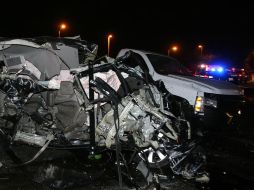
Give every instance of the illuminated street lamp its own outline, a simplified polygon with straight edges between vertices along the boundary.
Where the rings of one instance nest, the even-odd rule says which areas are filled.
[[[109,57],[110,53],[110,39],[113,37],[111,33],[109,36],[108,34],[107,40],[108,46],[108,50],[107,54]]]
[[[173,46],[168,49],[168,56],[169,56],[171,51],[176,52],[178,51],[178,46],[175,45]]]
[[[203,45],[198,45],[198,47],[200,50],[200,55],[202,58],[203,52],[203,47],[204,49]]]
[[[59,28],[58,32],[58,36],[61,37],[61,30],[65,30],[67,26],[66,27],[66,23],[65,25],[64,23],[60,25]]]

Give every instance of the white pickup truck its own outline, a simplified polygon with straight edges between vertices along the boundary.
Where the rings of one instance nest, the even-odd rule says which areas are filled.
[[[194,117],[204,122],[209,125],[215,125],[215,121],[223,121],[229,124],[232,120],[232,118],[238,117],[242,112],[241,108],[244,101],[243,97],[244,91],[237,86],[233,84],[223,81],[200,78],[194,76],[189,73],[186,67],[173,58],[168,56],[141,50],[127,49],[123,49],[118,53],[117,57],[123,56],[126,52],[131,51],[135,58],[126,63],[133,68],[141,68],[150,74],[155,81],[162,80],[166,88],[169,92],[188,103]]]

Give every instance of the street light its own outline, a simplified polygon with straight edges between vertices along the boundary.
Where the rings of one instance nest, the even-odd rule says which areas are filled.
[[[65,26],[67,25],[63,23],[63,25],[62,23],[59,27],[58,33],[59,39],[61,36],[61,30],[65,30],[67,26]]]
[[[107,56],[108,55],[109,57],[110,53],[110,39],[114,36],[111,34],[109,34],[107,38],[108,48]]]
[[[200,55],[202,58],[203,52],[203,47],[204,49],[203,45],[198,45],[198,47],[200,50]]]
[[[168,49],[168,57],[170,55],[170,51],[177,52],[178,50],[178,46],[175,45],[173,46]]]

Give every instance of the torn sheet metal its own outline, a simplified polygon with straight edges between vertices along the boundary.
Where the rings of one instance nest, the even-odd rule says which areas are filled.
[[[0,60],[4,61],[16,56],[22,54],[22,55],[26,61],[28,61],[34,65],[41,73],[40,80],[47,80],[51,78],[56,75],[59,75],[61,67],[64,63],[61,61],[59,57],[52,52],[47,50],[44,47],[43,49],[20,45],[11,45],[10,47],[1,51],[0,52]],[[19,69],[13,69],[10,73],[15,73],[19,71]],[[28,74],[25,71],[24,74]]]
[[[31,39],[19,44],[9,43],[8,47],[0,49],[0,61],[6,69],[0,69],[0,128],[2,133],[10,143],[30,145],[35,147],[86,150],[93,156],[96,150],[99,154],[101,150],[110,154],[115,153],[118,167],[124,165],[128,171],[129,164],[140,171],[150,183],[162,167],[166,167],[171,175],[180,175],[188,179],[197,177],[198,172],[205,160],[202,152],[196,149],[196,143],[190,139],[190,125],[186,124],[182,118],[175,117],[170,108],[163,105],[172,104],[174,100],[164,95],[166,92],[157,87],[154,81],[145,80],[142,72],[129,67],[123,63],[125,58],[119,60],[107,59],[101,64],[95,63],[93,72],[94,76],[90,82],[95,93],[95,100],[84,103],[84,97],[89,94],[88,76],[89,72],[88,67],[84,65],[89,56],[95,52],[97,47],[82,41],[71,39],[55,39],[41,38],[39,39]],[[91,130],[89,113],[90,109],[94,109],[95,123],[95,138],[91,134]],[[127,164],[119,160],[125,161],[127,157],[131,157],[135,157]],[[42,155],[40,151],[34,155]],[[122,158],[117,160],[117,155]],[[35,156],[31,161],[40,156]],[[30,43],[38,44],[38,47]],[[41,75],[37,75],[38,69]],[[120,94],[121,89],[124,93]],[[121,169],[118,174],[121,175]]]
[[[160,127],[163,123],[167,128],[168,132],[166,132],[167,136],[173,140],[177,140],[178,136],[176,132],[171,125],[171,121],[167,119],[167,117],[160,113],[158,108],[154,108],[153,106],[149,104],[148,98],[149,94],[145,93],[146,90],[140,88],[139,93],[135,92],[130,96],[128,96],[122,100],[118,107],[119,119],[119,126],[115,126],[114,119],[114,111],[113,109],[109,111],[98,125],[96,129],[97,135],[106,138],[105,143],[109,149],[115,141],[116,129],[119,128],[118,136],[124,141],[124,136],[125,132],[131,132],[135,141],[136,145],[140,147],[146,147],[151,145],[154,131]],[[156,122],[152,120],[156,120]]]
[[[36,48],[40,48],[40,45],[37,44],[33,42],[21,39],[12,39],[14,40],[3,41],[1,42],[0,51],[8,48],[12,45],[19,45],[28,46]]]
[[[92,61],[94,59],[97,52],[97,45],[93,44],[88,44],[84,41],[80,41],[69,39],[55,39],[43,37],[41,38],[21,39],[7,40],[1,39],[0,43],[1,47],[0,52],[0,61],[6,62],[6,59],[8,59],[22,55],[26,61],[30,63],[41,72],[39,80],[49,80],[53,77],[60,74],[60,70],[75,68],[79,67],[79,65],[85,64],[88,60]],[[12,70],[13,74],[19,70]],[[21,71],[25,74],[30,74],[23,71]],[[50,45],[45,45],[46,42]]]

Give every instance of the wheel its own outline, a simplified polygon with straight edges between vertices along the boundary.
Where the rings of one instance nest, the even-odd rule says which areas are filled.
[[[148,162],[150,167],[153,168],[157,168],[162,167],[168,164],[169,164],[168,156],[163,147],[163,149],[154,150],[152,147],[148,147],[150,148],[145,149],[140,153],[139,154],[140,158],[145,162]]]

